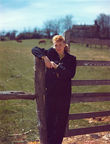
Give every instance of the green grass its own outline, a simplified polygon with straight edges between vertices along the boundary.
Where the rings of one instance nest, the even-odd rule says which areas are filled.
[[[76,55],[78,60],[103,60],[110,61],[110,49],[105,47],[103,48],[88,48],[83,45],[77,44],[71,44],[71,53],[75,55]],[[101,80],[110,79],[110,67],[99,67],[95,66],[97,67],[77,67],[77,71],[74,79],[85,80]],[[110,110],[110,102],[96,102],[92,103],[88,102],[89,103],[79,103],[71,104],[70,111],[70,113],[81,113],[88,112],[103,111]],[[110,86],[79,86],[75,87],[72,87],[72,91],[75,92],[110,92]],[[86,120],[82,119],[84,120],[71,120],[69,123],[69,127],[71,128],[75,128],[91,126],[102,124],[106,124],[104,123],[95,123],[89,124]]]
[[[34,93],[34,69],[33,71],[34,63],[34,57],[31,53],[31,49],[35,46],[38,45],[38,40],[23,40],[22,44],[15,41],[10,41],[0,42],[0,91],[23,91],[29,93]],[[0,101],[0,140],[4,144],[8,142],[8,144],[11,144],[13,138],[8,135],[13,134],[19,133],[28,132],[25,139],[28,140],[34,140],[38,138],[37,122],[36,109],[36,103],[35,101],[23,100],[9,100],[5,101]],[[110,61],[110,49],[105,47],[106,48],[88,48],[83,45],[77,44],[71,44],[71,53],[75,55],[77,59],[84,60],[106,60]],[[74,79],[110,79],[110,67],[77,67],[77,71]],[[87,103],[71,104],[70,113],[90,112],[94,111],[98,111],[109,110],[110,108],[110,102],[99,102],[95,103]],[[110,86],[82,86],[78,87],[73,87],[72,90],[74,92],[110,92]],[[70,128],[79,127],[82,125],[84,126],[88,126],[88,125],[87,121],[83,120],[77,121],[70,121]],[[48,39],[46,44],[42,44],[39,46],[47,48],[48,49],[53,44]]]

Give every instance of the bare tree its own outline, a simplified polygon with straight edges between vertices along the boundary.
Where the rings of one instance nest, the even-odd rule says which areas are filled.
[[[43,27],[44,32],[48,38],[51,38],[51,36],[53,32],[53,20],[47,20],[44,24],[44,29]]]
[[[53,35],[58,34],[64,33],[64,31],[71,29],[73,24],[72,20],[73,16],[71,15],[66,15],[65,17],[57,18],[58,19],[49,20],[44,23],[44,31],[48,38],[51,38]]]
[[[63,32],[67,30],[70,30],[71,29],[73,24],[73,19],[72,21],[73,17],[72,15],[67,15],[63,18],[62,18],[61,22],[62,20],[62,28]]]
[[[102,14],[101,14],[96,18],[98,19],[96,19],[98,24],[100,27],[100,37],[103,38],[110,38],[110,15]]]
[[[54,20],[49,20],[44,23],[44,29],[43,27],[44,33],[48,36],[46,37],[50,38],[54,35],[59,34],[61,31],[61,20],[59,19],[52,19]]]

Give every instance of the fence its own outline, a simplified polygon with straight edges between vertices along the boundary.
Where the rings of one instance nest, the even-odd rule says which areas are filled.
[[[108,92],[104,93],[72,93],[71,103],[88,102],[97,102],[110,101],[110,93]],[[110,125],[97,126],[84,128],[74,129],[69,130],[68,125],[67,126],[67,130],[65,136],[72,136],[86,134],[93,133],[97,132],[110,131]],[[96,112],[86,113],[70,114],[69,116],[69,120],[74,120],[78,119],[91,118],[105,116],[110,116],[110,111],[104,111],[100,112]],[[110,85],[110,80],[72,80],[72,86],[80,86],[97,85]],[[82,60],[78,60],[77,62],[77,66],[110,66],[110,61],[90,61]]]
[[[36,99],[37,107],[37,112],[39,124],[38,129],[39,127],[40,139],[41,144],[46,144],[46,126],[44,113],[45,105],[45,68],[44,63],[43,61],[36,58],[35,62],[35,66],[36,70],[35,71],[35,94],[27,94],[23,92],[19,92],[13,91],[14,92],[8,91],[0,92],[0,100],[23,99],[33,100]],[[110,101],[110,93],[72,93],[71,103],[88,102]],[[110,125],[97,126],[93,127],[84,128],[74,129],[70,129],[70,131],[67,124],[67,129],[65,135],[66,136],[72,136],[86,134],[105,131],[110,131]],[[110,116],[110,111],[104,111],[102,112],[96,112],[86,113],[70,114],[69,116],[69,120],[73,120],[87,118],[103,116]],[[110,85],[110,80],[72,80],[72,86],[78,86],[97,85]],[[110,66],[110,61],[91,61],[81,60],[77,60],[77,66]]]

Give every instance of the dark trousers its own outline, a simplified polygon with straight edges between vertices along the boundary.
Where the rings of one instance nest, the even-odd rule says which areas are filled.
[[[46,116],[47,132],[47,144],[61,144],[65,133],[66,126],[68,119],[69,110],[70,102],[69,98],[67,99],[63,99],[58,96],[57,98],[51,97],[50,99],[50,97],[46,99]]]

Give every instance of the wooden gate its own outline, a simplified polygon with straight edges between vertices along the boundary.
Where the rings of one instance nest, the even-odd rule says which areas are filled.
[[[72,93],[71,103],[88,102],[97,102],[110,101],[110,92],[103,93],[99,93],[93,92],[95,93]],[[86,134],[100,132],[106,131],[110,131],[110,125],[104,125],[84,128],[74,129],[70,129],[69,131],[69,127],[67,124],[67,130],[65,136],[72,136]],[[94,112],[86,113],[70,114],[69,116],[69,120],[74,120],[78,119],[91,118],[105,116],[110,116],[110,111],[104,111],[100,112]],[[72,86],[80,86],[97,85],[110,85],[110,80],[72,80]],[[100,67],[105,66],[110,66],[110,61],[93,61],[81,60],[77,60],[77,66],[102,66]]]

